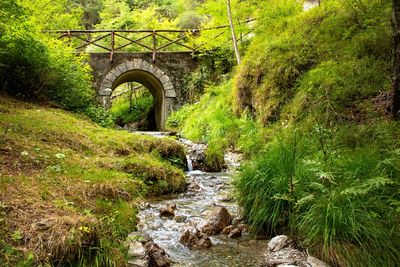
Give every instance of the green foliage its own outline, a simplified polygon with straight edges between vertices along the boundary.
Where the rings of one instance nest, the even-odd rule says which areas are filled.
[[[391,121],[379,122],[385,113],[385,94],[379,95],[389,89],[391,60],[390,43],[390,1],[352,1],[332,0],[322,1],[322,5],[304,13],[298,1],[275,1],[257,10],[258,26],[255,36],[233,80],[233,90],[230,82],[217,86],[209,85],[198,103],[186,106],[169,118],[169,125],[182,131],[185,136],[198,141],[208,143],[210,148],[210,160],[218,160],[224,149],[233,145],[245,152],[251,158],[242,168],[236,180],[237,193],[244,215],[255,231],[270,235],[284,232],[299,237],[313,254],[335,266],[394,266],[400,254],[399,241],[399,143],[398,124]]]
[[[146,129],[152,126],[146,124],[150,116],[155,114],[151,114],[152,109],[154,105],[154,100],[152,95],[150,91],[146,88],[143,87],[135,90],[131,93],[127,92],[113,100],[111,110],[110,110],[113,115],[116,119],[117,124],[121,126],[131,123],[138,123],[139,128]]]
[[[188,73],[183,82],[182,89],[185,96],[189,103],[192,103],[199,100],[200,96],[204,93],[204,86],[216,84],[222,82],[229,74],[233,67],[235,61],[232,57],[231,51],[226,49],[216,49],[208,51],[201,54],[197,55],[197,60],[200,62],[198,67],[195,71]]]
[[[3,33],[0,37],[1,48],[0,53],[0,83],[3,90],[12,95],[18,95],[33,100],[51,100],[67,110],[83,110],[94,101],[94,93],[91,88],[90,69],[85,62],[86,57],[74,55],[73,50],[64,44],[41,32],[46,26],[41,23],[55,22],[50,17],[66,9],[65,2],[55,5],[53,9],[42,12],[43,1],[27,2],[21,1],[21,7],[15,4],[11,7],[2,11],[2,17],[8,16],[19,18],[18,20],[1,20],[0,28]],[[74,13],[65,17],[61,16],[55,21],[71,23]]]
[[[279,1],[272,1],[270,6],[265,11],[265,26],[259,29],[259,33],[252,43],[236,78],[237,110],[242,111],[247,109],[256,115],[259,120],[265,124],[277,121],[282,117],[288,116],[293,119],[293,109],[297,109],[296,117],[302,115],[304,108],[312,103],[318,103],[316,110],[320,111],[327,108],[322,103],[330,102],[334,112],[343,117],[356,106],[362,115],[368,115],[369,111],[360,106],[360,100],[375,96],[380,91],[388,89],[390,70],[390,6],[387,1],[360,1],[351,6],[345,1],[331,1],[324,2],[321,7],[313,9],[307,12],[301,12],[296,1],[287,1],[290,5],[285,6]],[[291,105],[287,105],[294,95],[296,100]],[[282,113],[285,108],[285,104],[290,111]]]
[[[113,114],[109,111],[104,109],[104,108],[97,105],[91,105],[83,111],[85,115],[86,115],[94,122],[100,125],[101,126],[110,128],[114,126],[115,124],[115,118]]]
[[[242,41],[240,49],[245,50],[244,44],[250,39],[247,35],[256,24],[243,23],[249,19],[254,19],[257,11],[258,3],[252,0],[245,1],[231,0],[232,17],[235,24],[235,30],[238,38]],[[228,24],[227,10],[226,1],[214,0],[207,0],[197,7],[197,12],[204,17],[200,27],[205,29],[218,27]],[[203,51],[218,49],[233,51],[231,31],[228,27],[224,29],[216,29],[206,30],[202,32],[201,36],[192,41],[202,45],[200,49]]]
[[[176,113],[171,114],[167,122],[168,126],[178,128],[186,138],[200,142],[208,143],[207,161],[218,170],[223,164],[223,150],[233,145],[234,140],[238,139],[238,133],[234,133],[238,123],[233,115],[231,107],[232,99],[229,95],[231,85],[231,81],[227,81],[218,86],[211,86],[207,88],[205,93],[199,102],[189,106],[184,106],[181,110]]]
[[[62,110],[19,101],[0,95],[0,146],[10,148],[11,153],[0,153],[0,191],[8,194],[0,194],[0,266],[37,266],[41,262],[56,265],[89,266],[126,266],[124,242],[127,234],[134,230],[137,222],[136,215],[136,205],[138,201],[149,194],[160,194],[181,191],[186,185],[184,171],[185,152],[183,146],[173,139],[137,135],[98,126],[78,116]],[[32,227],[38,218],[51,220],[51,228],[40,228]],[[27,212],[35,210],[35,216],[24,216]],[[29,251],[34,251],[35,257],[31,258]]]
[[[294,131],[288,128],[279,132],[273,140],[267,144],[264,151],[250,163],[244,166],[236,182],[239,200],[244,209],[244,214],[254,228],[272,234],[276,234],[285,231],[301,237],[312,253],[336,266],[368,266],[394,265],[400,253],[399,246],[399,226],[397,220],[399,214],[391,204],[393,199],[398,199],[399,195],[399,140],[390,123],[366,126],[354,126],[347,128],[330,129],[324,137],[325,148],[320,145],[318,129],[314,129],[312,133],[314,137],[299,135],[307,129]],[[357,131],[366,134],[363,143],[351,149],[340,144],[342,135]],[[395,150],[388,148],[378,142],[386,143],[385,135],[377,137],[377,132],[392,135],[391,145]],[[329,156],[325,158],[323,152],[326,148]],[[374,137],[366,136],[372,129]]]
[[[228,80],[219,85],[210,85],[206,87],[204,95],[201,97],[199,102],[189,105],[185,105],[178,111],[173,113],[168,117],[167,126],[172,130],[181,132],[185,137],[195,141],[208,144],[206,159],[211,169],[221,169],[224,163],[223,159],[224,151],[227,149],[235,146],[248,156],[256,154],[263,146],[263,131],[257,122],[253,120],[251,116],[245,113],[240,117],[236,117],[233,111],[233,99],[231,91],[232,85],[232,81]]]

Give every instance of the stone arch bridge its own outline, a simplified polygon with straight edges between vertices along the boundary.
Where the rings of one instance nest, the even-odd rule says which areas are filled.
[[[183,86],[185,76],[196,69],[198,62],[195,57],[196,47],[188,43],[189,36],[198,34],[199,30],[109,30],[75,30],[71,31],[57,31],[61,39],[66,39],[71,45],[75,45],[77,50],[90,54],[90,64],[93,70],[94,84],[100,102],[108,109],[111,105],[111,97],[114,90],[120,85],[127,82],[137,82],[146,87],[153,94],[156,126],[157,130],[164,130],[166,119],[172,110],[176,110],[186,102]]]
[[[150,91],[153,96],[154,101],[155,117],[157,129],[162,131],[165,127],[165,122],[169,114],[173,111],[181,107],[186,101],[182,90],[185,76],[196,68],[198,62],[189,52],[172,52],[168,53],[159,53],[155,62],[152,61],[152,53],[115,53],[113,56],[113,61],[109,61],[109,53],[90,53],[90,64],[93,70],[94,84],[99,99],[103,105],[108,108],[111,104],[111,96],[114,90],[120,85],[127,82],[136,82],[142,84]]]

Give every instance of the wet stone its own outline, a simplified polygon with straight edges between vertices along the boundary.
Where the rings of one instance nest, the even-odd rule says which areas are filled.
[[[237,238],[242,236],[242,230],[239,228],[235,228],[237,229],[233,229],[228,236],[230,237],[228,238]]]
[[[307,262],[307,254],[306,252],[295,247],[294,242],[284,235],[280,235],[273,238],[269,241],[268,246],[267,252],[265,254],[265,266],[270,267],[278,266],[282,267],[284,266],[288,266],[309,267],[309,264]]]
[[[180,242],[184,245],[191,249],[204,249],[208,248],[212,246],[212,242],[211,241],[206,235],[202,233],[196,228],[191,228],[186,230],[180,238]]]
[[[224,228],[230,224],[231,220],[231,216],[228,211],[225,207],[217,207],[215,211],[213,211],[210,217],[206,223],[202,226],[201,231],[206,234],[210,235],[214,235],[220,233]]]
[[[225,227],[221,233],[227,235],[229,235],[232,231],[233,230],[236,228],[234,225],[230,225],[226,227]]]
[[[150,265],[156,267],[169,267],[171,263],[166,252],[159,246],[154,242],[150,241],[145,244],[146,253],[150,256]]]
[[[142,243],[138,241],[132,239],[129,243],[128,255],[129,259],[128,262],[128,266],[133,267],[148,267],[150,258],[149,257],[146,253],[146,251]]]
[[[175,215],[174,217],[174,221],[178,223],[182,223],[186,221],[187,219],[187,217],[183,215]]]
[[[160,217],[173,217],[175,214],[176,204],[169,204],[164,207],[160,208]]]
[[[289,239],[287,236],[283,235],[278,235],[280,236],[276,236],[269,241],[268,246],[268,250],[273,252],[276,251],[280,250],[285,247],[289,244]]]

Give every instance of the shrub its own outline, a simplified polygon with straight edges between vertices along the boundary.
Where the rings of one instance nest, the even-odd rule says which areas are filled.
[[[65,109],[76,111],[81,111],[86,109],[94,104],[94,91],[91,87],[90,67],[86,62],[87,57],[82,55],[76,56],[72,48],[48,35],[41,32],[41,27],[32,22],[28,11],[12,1],[2,1],[0,20],[0,42],[1,46],[0,53],[0,83],[3,90],[11,95],[22,97],[26,99],[37,101],[50,101]]]

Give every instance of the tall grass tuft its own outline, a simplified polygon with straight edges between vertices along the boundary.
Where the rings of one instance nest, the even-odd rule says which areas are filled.
[[[286,128],[267,144],[264,151],[251,163],[245,164],[236,181],[239,202],[243,208],[244,215],[252,226],[261,233],[272,235],[284,232],[300,237],[313,254],[336,266],[395,266],[400,255],[399,209],[398,202],[400,185],[399,181],[400,157],[398,149],[393,151],[374,145],[366,139],[366,144],[352,149],[339,145],[335,130],[324,136],[328,158],[323,155],[318,133],[312,131],[310,136],[301,135],[297,131]]]

